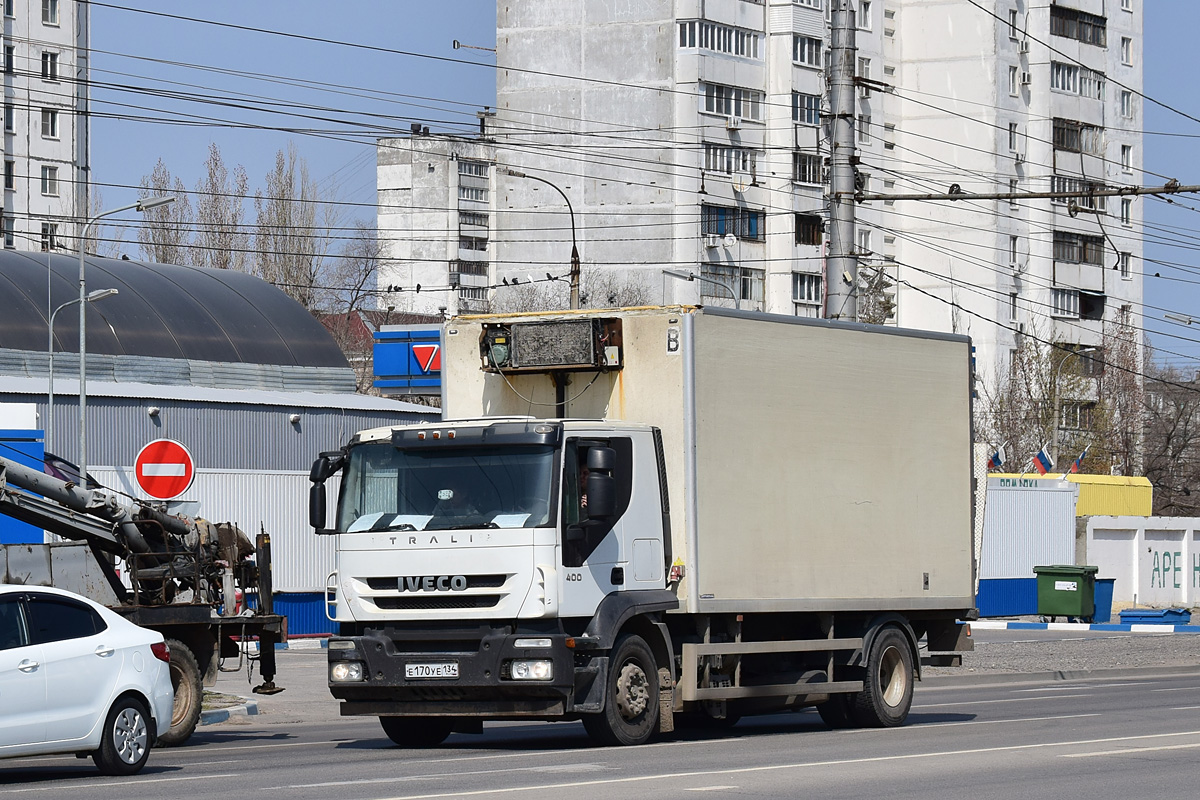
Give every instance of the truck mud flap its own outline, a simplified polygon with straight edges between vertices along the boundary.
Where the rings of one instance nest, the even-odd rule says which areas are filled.
[[[575,684],[574,695],[575,701],[572,707],[572,711],[578,713],[599,713],[603,710],[606,697],[607,678],[609,657],[605,656],[597,656],[590,659],[587,665],[575,667]]]

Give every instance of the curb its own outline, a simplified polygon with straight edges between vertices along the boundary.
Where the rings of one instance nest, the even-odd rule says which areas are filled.
[[[1161,677],[1200,676],[1200,664],[1179,666],[1158,666],[1050,671],[1033,673],[981,673],[957,675],[935,675],[921,678],[920,683],[930,689],[1015,684],[1042,683],[1060,681],[1076,681],[1094,679],[1107,679],[1127,677]]]
[[[202,712],[198,725],[210,725],[225,722],[235,716],[254,716],[259,715],[257,701],[244,698],[245,702],[239,705],[221,709],[216,709]]]
[[[1200,634],[1200,625],[1137,624],[1081,623],[1040,623],[1015,621],[979,620],[969,623],[973,630],[1042,630],[1087,631],[1148,633],[1164,634],[1169,633]]]

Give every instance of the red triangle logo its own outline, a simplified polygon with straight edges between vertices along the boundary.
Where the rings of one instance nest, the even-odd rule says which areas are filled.
[[[412,351],[423,373],[427,374],[434,371],[440,371],[440,344],[413,344]]]

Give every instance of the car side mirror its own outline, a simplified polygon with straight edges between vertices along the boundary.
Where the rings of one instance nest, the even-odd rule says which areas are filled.
[[[309,504],[309,511],[310,525],[319,533],[323,533],[326,525],[327,507],[326,489],[323,482],[315,483],[310,487]]]

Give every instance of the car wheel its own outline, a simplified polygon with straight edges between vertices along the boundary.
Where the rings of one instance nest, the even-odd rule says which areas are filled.
[[[140,771],[148,759],[151,745],[150,716],[144,703],[135,697],[125,696],[118,699],[109,711],[104,724],[100,748],[92,753],[93,761],[102,774],[120,776],[131,775]]]
[[[168,729],[160,734],[157,742],[158,746],[172,746],[184,743],[193,733],[201,716],[203,696],[203,686],[201,672],[195,656],[186,645],[175,639],[166,640],[170,653],[169,671],[174,693],[172,716]]]

